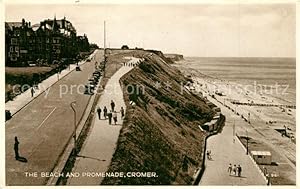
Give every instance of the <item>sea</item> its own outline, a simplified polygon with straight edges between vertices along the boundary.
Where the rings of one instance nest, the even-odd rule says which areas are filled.
[[[248,84],[252,85],[255,81],[257,85],[273,86],[277,84],[281,86],[281,89],[287,88],[286,94],[282,95],[277,95],[278,99],[279,98],[285,99],[292,104],[295,105],[296,101],[296,58],[269,58],[239,57],[185,57],[184,60],[178,61],[175,66],[187,70],[195,70],[200,73],[205,75],[224,80],[236,82],[240,84]]]

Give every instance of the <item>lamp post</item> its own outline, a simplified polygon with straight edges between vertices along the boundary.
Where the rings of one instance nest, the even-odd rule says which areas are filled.
[[[250,125],[250,111],[248,114],[248,121]]]
[[[235,143],[235,137],[236,133],[235,132],[235,120],[234,118],[233,129],[233,143]]]
[[[248,139],[249,141],[248,132],[246,128],[246,141],[247,139],[246,148],[247,149],[246,153],[248,156],[248,150],[249,152],[248,147]]]
[[[76,105],[76,101],[74,101],[70,103],[70,105],[74,113],[74,135],[73,133],[74,141],[74,154],[76,157],[77,151],[76,147],[77,149],[76,139],[76,111],[74,105]]]

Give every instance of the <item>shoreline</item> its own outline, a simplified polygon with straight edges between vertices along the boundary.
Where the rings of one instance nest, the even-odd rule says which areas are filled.
[[[296,135],[296,124],[295,120],[296,116],[296,109],[275,106],[276,104],[289,105],[294,105],[286,103],[286,99],[280,99],[268,94],[264,94],[251,93],[249,87],[247,90],[237,91],[234,85],[240,84],[243,88],[243,84],[214,77],[204,74],[199,70],[192,69],[185,65],[181,64],[182,65],[177,64],[175,67],[179,68],[185,75],[191,78],[194,82],[192,85],[193,90],[199,93],[204,97],[212,97],[232,111],[232,115],[238,115],[243,120],[249,124],[250,128],[239,128],[236,132],[243,136],[247,131],[252,138],[254,143],[249,146],[251,150],[268,150],[272,152],[274,161],[286,164],[286,166],[278,165],[275,169],[271,166],[270,170],[276,170],[280,178],[277,179],[280,185],[282,178],[284,183],[291,183],[295,180],[296,156]],[[259,103],[273,105],[271,106],[253,106],[252,104]],[[282,133],[283,129],[287,130],[287,135],[284,137]],[[248,104],[240,105],[235,102],[243,102]]]

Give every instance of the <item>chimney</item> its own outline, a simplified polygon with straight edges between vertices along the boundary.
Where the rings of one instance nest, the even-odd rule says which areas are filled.
[[[65,24],[66,20],[64,16],[64,19],[62,21],[62,28],[66,29],[65,28]]]
[[[22,21],[22,25],[24,28],[25,24],[25,19],[23,17]]]

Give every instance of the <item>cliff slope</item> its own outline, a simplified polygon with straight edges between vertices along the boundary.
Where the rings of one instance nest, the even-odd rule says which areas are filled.
[[[134,177],[112,178],[106,177],[101,184],[132,185],[149,184],[153,185],[160,184],[191,184],[194,172],[199,166],[202,160],[202,151],[206,134],[199,129],[198,125],[210,120],[213,116],[213,112],[205,103],[203,99],[184,90],[182,86],[188,82],[188,79],[183,76],[179,71],[169,65],[161,52],[145,51],[134,51],[134,56],[139,57],[143,57],[145,61],[121,78],[120,82],[123,87],[124,97],[127,107],[126,114],[120,134],[116,150],[108,172],[156,172],[157,176],[148,178],[132,178]],[[136,105],[130,105],[131,100]]]

